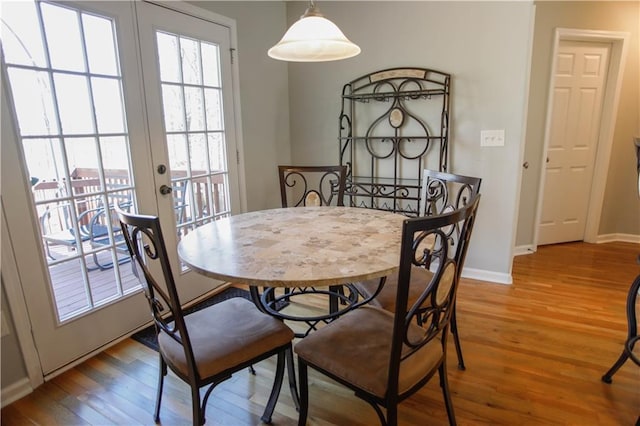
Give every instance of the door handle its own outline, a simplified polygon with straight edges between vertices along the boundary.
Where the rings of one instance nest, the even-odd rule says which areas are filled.
[[[161,185],[160,189],[159,187],[159,192],[163,195],[167,195],[172,193],[172,188],[166,185]]]
[[[523,166],[524,169],[528,169],[529,167],[529,162],[527,161],[525,161],[522,166]]]

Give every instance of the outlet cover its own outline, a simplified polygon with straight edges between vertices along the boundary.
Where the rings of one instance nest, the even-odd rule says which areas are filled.
[[[505,132],[503,128],[499,130],[481,130],[481,147],[497,147],[505,145]]]

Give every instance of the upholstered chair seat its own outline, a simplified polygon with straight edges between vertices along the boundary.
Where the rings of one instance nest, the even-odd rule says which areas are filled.
[[[391,312],[395,312],[396,306],[397,282],[397,275],[392,275],[387,277],[385,282],[379,293],[368,303],[372,306],[376,306]],[[422,267],[413,266],[412,276],[417,284],[409,287],[409,304],[413,304],[420,296],[425,289],[420,284],[430,282],[433,272]],[[379,285],[379,279],[376,279],[353,283],[361,294],[374,294]]]
[[[202,377],[210,377],[245,363],[274,348],[285,345],[293,339],[293,331],[282,322],[258,311],[252,302],[244,298],[236,297],[190,314],[184,317],[198,371]],[[188,375],[187,363],[183,346],[161,331],[158,336],[158,344],[167,361],[183,374]]]
[[[296,344],[295,352],[309,363],[321,369],[330,371],[335,375],[383,399],[387,391],[394,318],[394,313],[375,307],[366,306],[350,312],[325,327],[317,338],[312,334]],[[399,393],[407,392],[431,371],[437,367],[443,355],[442,343],[439,338],[434,338],[400,365],[399,385]],[[414,323],[409,326],[410,340],[419,340],[425,331]],[[353,330],[358,328],[360,338],[354,338]]]

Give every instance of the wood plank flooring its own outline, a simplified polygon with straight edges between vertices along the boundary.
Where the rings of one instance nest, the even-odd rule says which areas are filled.
[[[619,356],[626,333],[625,305],[627,289],[640,271],[636,258],[640,251],[639,244],[619,243],[597,244],[571,243],[540,247],[537,253],[515,258],[513,269],[514,284],[509,286],[464,279],[460,287],[458,299],[459,328],[467,370],[457,370],[452,340],[449,353],[449,379],[458,425],[634,425],[640,415],[640,369],[629,360],[614,377],[610,386],[599,379]],[[139,343],[128,339],[46,383],[30,395],[4,408],[1,413],[1,425],[124,425],[151,424],[157,377],[157,354]],[[270,389],[274,362],[266,361],[256,366],[256,377],[242,371],[214,391],[207,410],[207,425],[257,425]],[[344,388],[312,372],[310,379],[310,425],[377,425],[377,417],[371,408]],[[438,382],[437,378],[400,406],[400,425],[444,425],[447,419]],[[161,417],[163,425],[182,425],[191,423],[190,399],[187,386],[171,375],[165,385]],[[295,425],[298,418],[285,383],[273,419],[275,425]]]

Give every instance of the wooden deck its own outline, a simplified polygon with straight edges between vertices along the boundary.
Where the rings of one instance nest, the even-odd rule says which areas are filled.
[[[63,321],[85,311],[93,306],[98,306],[106,304],[124,294],[128,294],[140,288],[138,280],[133,274],[132,265],[126,254],[119,254],[119,258],[127,260],[116,268],[112,267],[105,269],[98,269],[91,254],[86,256],[88,284],[88,289],[85,282],[79,260],[67,262],[50,267],[54,300],[58,310],[60,319]],[[61,258],[69,255],[69,247],[57,245],[50,245],[51,254],[56,258]],[[107,265],[111,263],[110,253],[106,252],[97,253],[98,262],[102,265]],[[122,292],[117,286],[118,279],[121,284]]]

